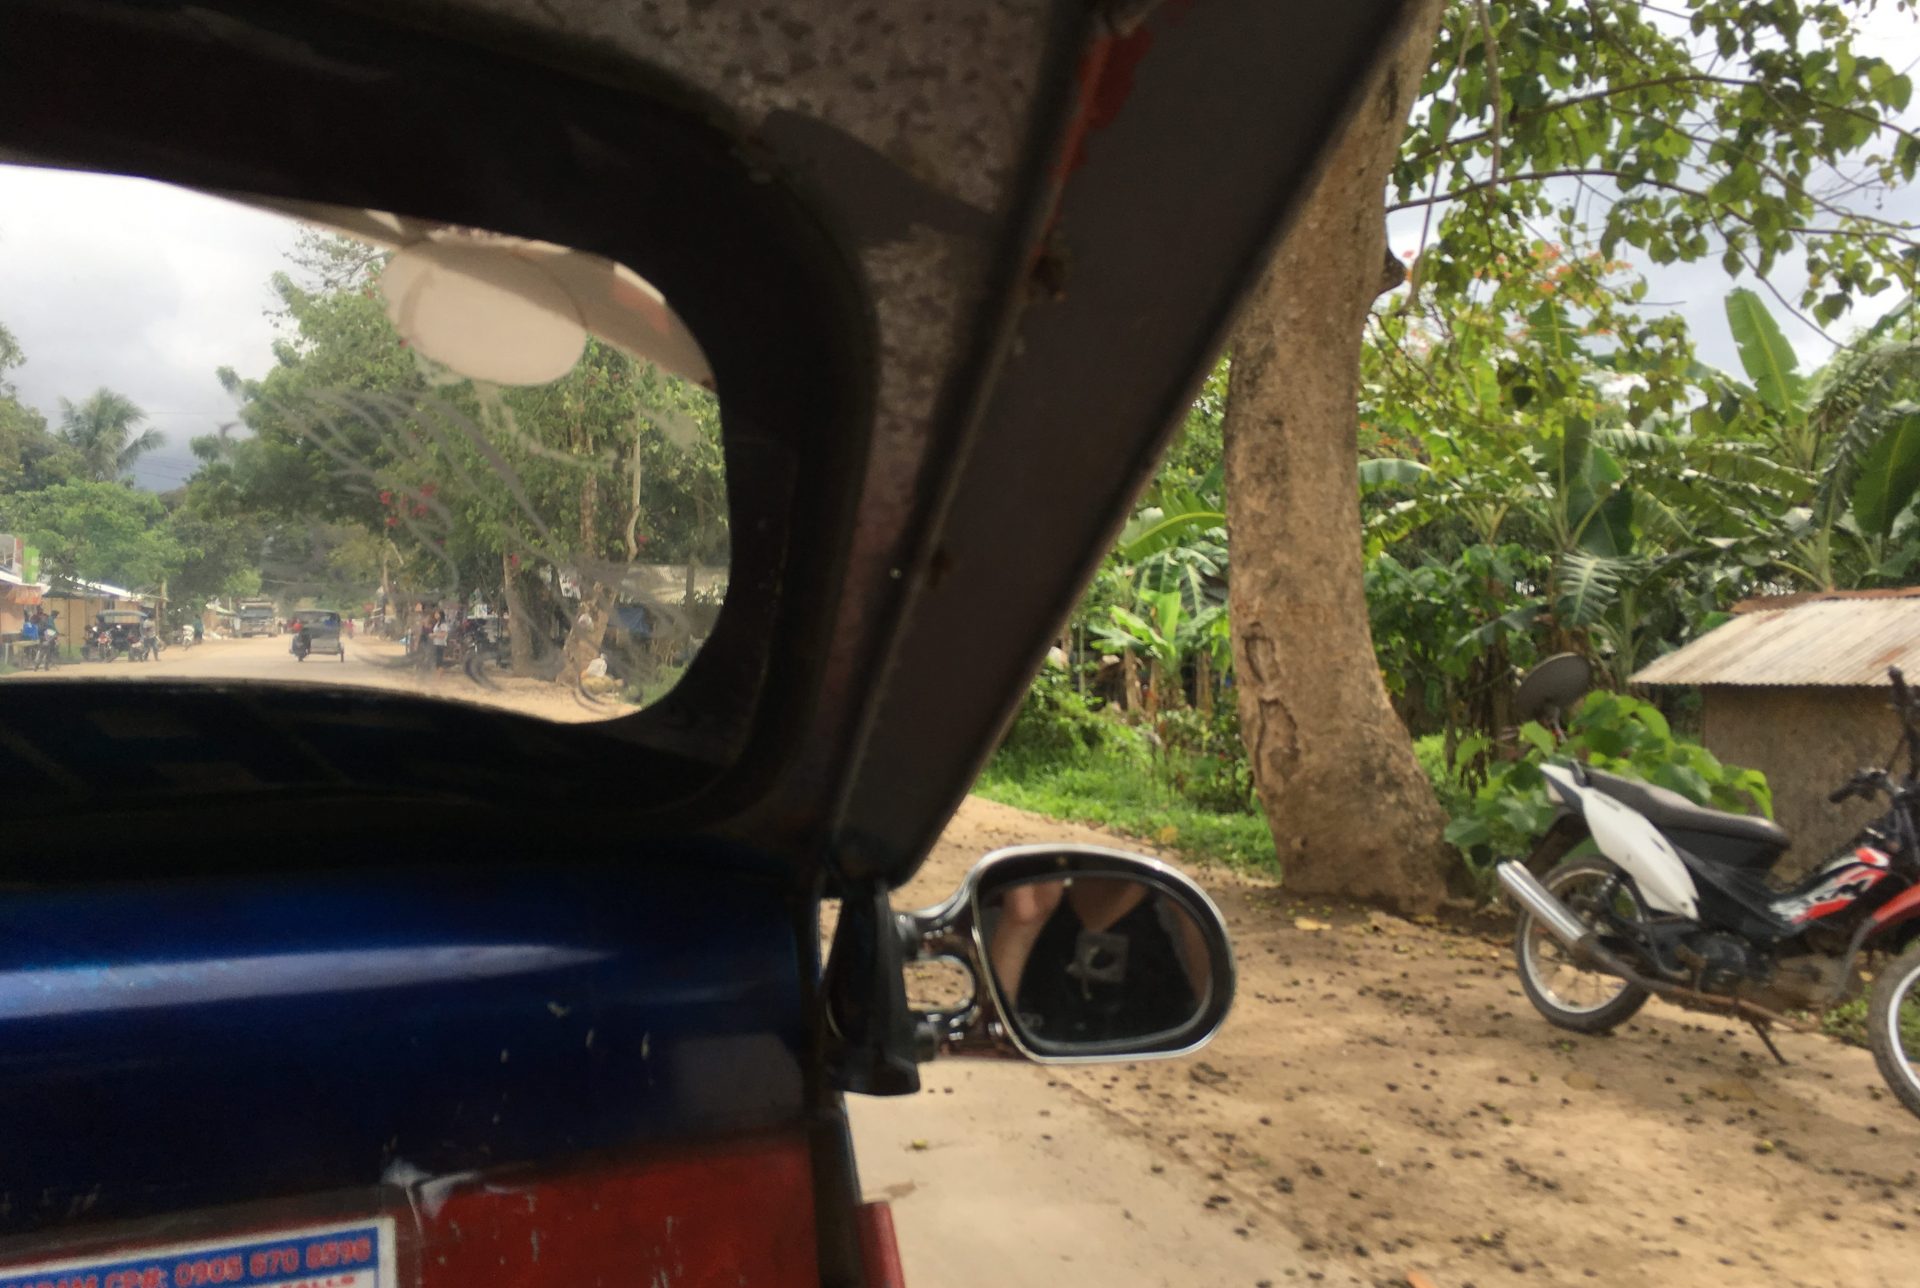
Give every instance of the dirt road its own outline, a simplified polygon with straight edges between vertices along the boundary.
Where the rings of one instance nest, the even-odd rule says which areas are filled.
[[[210,640],[190,648],[169,646],[156,661],[70,662],[50,672],[16,672],[5,678],[10,682],[38,683],[48,678],[117,681],[168,679],[324,684],[406,691],[450,700],[475,702],[567,723],[604,719],[633,710],[631,704],[587,699],[547,682],[516,678],[488,670],[488,684],[478,685],[462,671],[445,669],[429,674],[410,664],[400,644],[361,637],[346,641],[343,658],[315,653],[303,662],[290,655],[288,635]]]
[[[1506,944],[1354,910],[1296,905],[1270,884],[1200,870],[1233,927],[1241,972],[1237,1010],[1215,1045],[1190,1060],[1055,1069],[948,1062],[927,1067],[928,1094],[900,1101],[855,1100],[863,1181],[870,1196],[891,1198],[912,1288],[976,1285],[1404,1284],[1416,1272],[1438,1288],[1533,1284],[1841,1285],[1863,1288],[1920,1283],[1920,1124],[1885,1095],[1868,1054],[1817,1036],[1781,1036],[1790,1067],[1777,1068],[1745,1028],[1654,1004],[1616,1038],[1580,1038],[1545,1026],[1518,993]],[[1002,845],[1054,838],[1113,842],[1113,837],[970,799],[901,901],[934,902],[980,854]]]

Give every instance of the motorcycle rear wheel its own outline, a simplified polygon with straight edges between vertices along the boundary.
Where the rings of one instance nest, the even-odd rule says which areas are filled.
[[[1532,1005],[1553,1025],[1590,1035],[1608,1032],[1637,1013],[1649,997],[1648,991],[1615,976],[1581,967],[1529,912],[1522,909],[1516,930],[1515,954],[1522,987]],[[1548,873],[1541,883],[1587,925],[1594,925],[1601,911],[1598,903],[1608,883],[1622,876],[1617,867],[1595,854],[1564,861]],[[1627,916],[1637,916],[1637,905],[1630,891],[1616,890],[1614,911]]]
[[[1920,1116],[1920,940],[1916,940],[1902,953],[1877,973],[1870,995],[1867,1024],[1869,1043],[1880,1071],[1890,1088],[1910,1112]]]

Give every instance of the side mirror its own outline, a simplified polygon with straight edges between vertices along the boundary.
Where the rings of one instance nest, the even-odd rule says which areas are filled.
[[[1165,863],[1096,846],[1035,845],[998,850],[978,863],[952,897],[936,907],[895,917],[907,963],[955,963],[973,977],[971,996],[940,1009],[917,1011],[919,1055],[982,1055],[1050,1063],[1176,1056],[1200,1048],[1218,1031],[1231,1006],[1236,972],[1224,920],[1198,885]]]

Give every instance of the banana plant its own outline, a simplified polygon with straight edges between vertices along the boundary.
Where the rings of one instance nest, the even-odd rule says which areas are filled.
[[[1222,668],[1230,653],[1225,605],[1211,604],[1196,612],[1188,610],[1182,590],[1178,588],[1139,591],[1134,602],[1138,610],[1118,605],[1109,608],[1109,621],[1095,624],[1093,634],[1104,647],[1145,657],[1150,663],[1149,707],[1156,710],[1169,697],[1164,681],[1174,680],[1173,694],[1184,694],[1178,679],[1195,653],[1205,654],[1210,666]]]
[[[1167,486],[1158,489],[1124,527],[1114,553],[1123,564],[1136,565],[1189,541],[1202,540],[1224,549],[1226,534],[1223,469],[1217,465],[1193,487]]]
[[[1725,308],[1750,388],[1736,388],[1748,411],[1791,464],[1813,481],[1801,504],[1788,508],[1782,530],[1780,567],[1817,588],[1901,578],[1915,556],[1905,550],[1914,531],[1911,509],[1920,492],[1920,406],[1909,396],[1920,391],[1920,340],[1894,335],[1896,312],[1867,331],[1811,376],[1803,375],[1779,325],[1755,292],[1742,289],[1729,294]]]

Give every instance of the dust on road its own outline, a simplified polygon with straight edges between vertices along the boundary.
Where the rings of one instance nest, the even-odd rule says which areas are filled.
[[[1296,904],[1270,883],[1194,869],[1230,921],[1241,970],[1236,1012],[1213,1046],[1186,1060],[1051,1069],[944,1062],[925,1068],[932,1094],[894,1102],[853,1100],[863,1179],[870,1197],[889,1197],[914,1288],[968,1285],[1353,1284],[1511,1285],[1913,1285],[1920,1240],[1919,1124],[1885,1093],[1868,1053],[1816,1035],[1776,1035],[1792,1065],[1779,1069],[1744,1027],[1654,1003],[1614,1038],[1579,1037],[1545,1025],[1520,996],[1506,942],[1336,906]],[[1052,839],[1116,843],[1113,836],[970,798],[898,903],[929,904],[946,895],[978,856],[1002,845]]]

